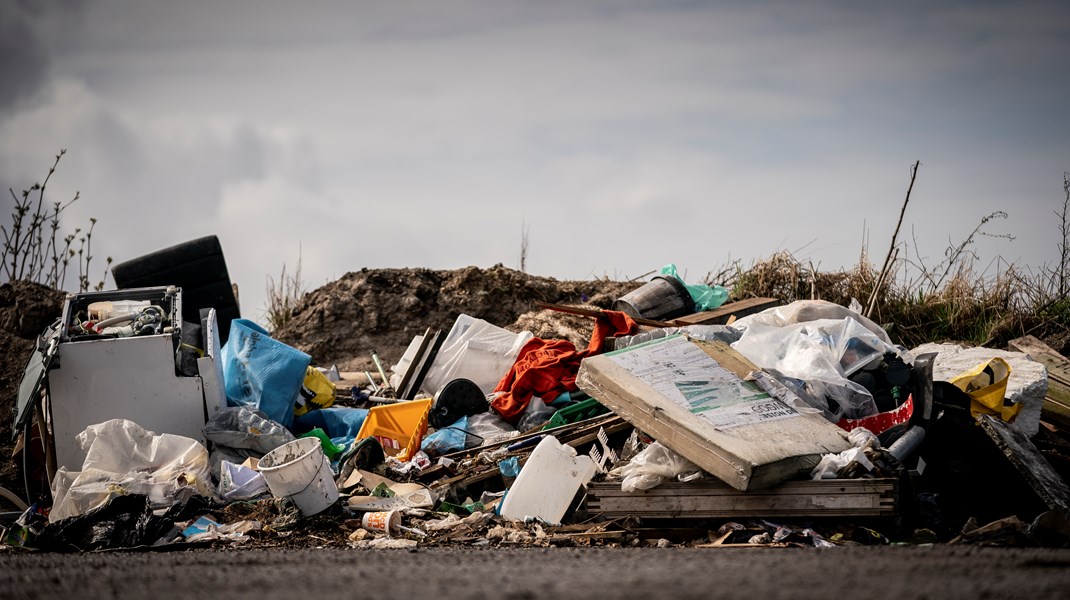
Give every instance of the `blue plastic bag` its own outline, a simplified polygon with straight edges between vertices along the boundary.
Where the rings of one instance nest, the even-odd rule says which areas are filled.
[[[300,416],[296,416],[294,420],[294,431],[299,434],[304,433],[318,427],[324,430],[330,438],[355,438],[359,432],[368,414],[368,409],[336,406],[322,409],[312,410]]]
[[[465,449],[467,435],[466,431],[468,427],[468,416],[459,419],[448,427],[437,430],[432,434],[424,438],[421,444],[421,450],[432,456],[446,454]]]
[[[700,312],[714,309],[724,303],[728,298],[728,293],[727,289],[719,285],[687,284],[678,276],[675,264],[671,263],[659,270],[661,275],[671,276],[681,281],[685,285],[695,304],[695,308],[696,312]]]
[[[221,352],[226,397],[229,406],[250,406],[258,408],[270,418],[288,428],[292,428],[294,401],[303,383],[306,370],[311,361],[310,356],[270,337],[269,333],[254,322],[244,319],[236,319],[231,322],[229,337]]]

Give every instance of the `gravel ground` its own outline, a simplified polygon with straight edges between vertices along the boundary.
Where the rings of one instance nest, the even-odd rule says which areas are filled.
[[[817,597],[865,600],[920,598],[1065,598],[1070,596],[1070,550],[990,548],[936,546],[932,547],[848,547],[833,549],[506,549],[438,548],[414,550],[223,550],[158,553],[42,554],[0,554],[0,598],[212,598],[273,600],[369,597],[411,600],[578,598],[676,598],[784,598]]]

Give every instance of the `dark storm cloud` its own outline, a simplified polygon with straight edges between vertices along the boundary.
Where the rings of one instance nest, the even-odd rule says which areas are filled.
[[[44,42],[34,29],[30,13],[17,4],[0,5],[0,72],[3,78],[3,83],[0,87],[0,115],[6,114],[22,102],[31,97],[43,86],[47,79],[49,60]]]

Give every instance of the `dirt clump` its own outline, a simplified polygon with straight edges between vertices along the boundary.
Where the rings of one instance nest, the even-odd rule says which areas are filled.
[[[10,489],[21,489],[22,485],[16,485],[18,474],[12,456],[14,445],[11,429],[18,392],[24,370],[38,335],[60,316],[65,293],[40,284],[24,281],[0,284],[0,354],[3,358],[0,368],[0,486]]]
[[[429,328],[448,331],[458,316],[463,313],[515,331],[529,329],[538,336],[565,338],[585,347],[590,333],[590,319],[571,317],[539,317],[535,301],[564,304],[583,304],[607,309],[615,299],[640,286],[643,282],[589,281],[563,281],[526,274],[500,265],[485,269],[470,267],[456,270],[404,269],[366,269],[350,273],[305,295],[288,324],[273,334],[275,338],[310,354],[314,364],[322,366],[337,364],[341,370],[359,371],[373,368],[369,353],[374,349],[386,365],[397,362],[413,338]]]

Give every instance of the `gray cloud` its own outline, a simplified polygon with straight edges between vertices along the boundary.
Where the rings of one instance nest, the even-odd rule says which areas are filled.
[[[909,218],[929,256],[938,256],[947,238],[993,209],[1013,210],[1008,228],[1047,227],[1050,179],[1058,184],[1070,149],[1070,121],[1061,118],[1070,84],[1052,76],[1069,52],[1065,7],[1047,2],[906,4],[633,2],[545,3],[516,2],[276,3],[127,3],[102,0],[77,11],[41,15],[47,79],[36,84],[34,100],[0,116],[0,160],[8,180],[32,182],[59,146],[71,149],[56,185],[57,194],[82,189],[83,201],[71,219],[99,218],[100,251],[122,259],[209,233],[220,234],[246,307],[260,308],[264,276],[301,255],[311,285],[364,266],[452,267],[516,262],[521,220],[531,226],[529,269],[559,277],[641,273],[672,261],[696,276],[731,257],[750,259],[784,247],[828,268],[855,261],[866,229],[875,246],[883,246],[905,189],[907,164],[924,161]],[[1035,264],[1046,252],[1031,240],[1009,248]]]
[[[32,97],[42,86],[48,77],[49,61],[44,42],[33,28],[29,15],[18,4],[4,3],[0,8],[0,73],[3,73],[3,85],[0,85],[0,116],[17,108],[23,102]]]

